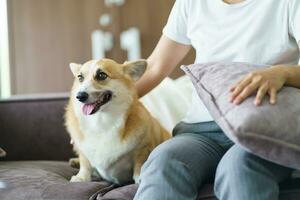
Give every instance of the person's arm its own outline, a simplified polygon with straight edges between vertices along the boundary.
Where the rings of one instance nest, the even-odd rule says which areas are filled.
[[[276,101],[277,92],[285,85],[300,88],[300,66],[298,65],[293,66],[283,65],[277,65],[267,69],[255,71],[249,74],[229,90],[232,92],[230,100],[233,103],[237,104],[237,105],[241,103],[252,94],[257,91],[255,102],[256,105],[260,105],[262,101],[266,94],[269,94],[270,98],[270,103],[275,105]],[[298,44],[300,50],[300,41]]]
[[[184,58],[191,48],[191,46],[178,43],[174,41],[163,35],[158,43],[156,47],[150,56],[147,60],[148,64],[147,70],[141,78],[141,79],[137,81],[136,86],[138,93],[139,97],[143,96],[155,87],[166,77],[170,74],[179,63]]]
[[[287,66],[282,65],[278,66],[274,66],[268,69],[255,71],[256,72],[251,73],[243,79],[235,86],[231,88],[232,95],[230,101],[236,104],[239,104],[252,94],[257,91],[255,102],[256,105],[260,105],[262,101],[266,94],[270,94],[270,103],[273,104],[276,102],[276,94],[282,87],[284,85],[300,88],[300,66]],[[299,50],[300,48],[300,0],[290,0],[287,7],[289,15],[289,17],[287,21],[289,26],[289,33],[298,42]]]
[[[295,67],[289,67],[289,66],[284,69],[286,71],[287,75],[286,85],[298,88],[300,88],[300,67],[299,65]]]
[[[295,66],[297,67],[293,66],[287,66],[287,68],[282,68],[286,71],[287,75],[287,79],[285,84],[289,86],[300,88],[300,65]],[[300,40],[298,43],[299,49],[300,51]]]

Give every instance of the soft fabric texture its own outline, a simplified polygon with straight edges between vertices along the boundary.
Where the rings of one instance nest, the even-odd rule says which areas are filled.
[[[266,97],[262,105],[258,107],[254,105],[255,94],[248,98],[240,105],[235,105],[229,102],[230,96],[229,88],[235,84],[244,76],[255,69],[264,68],[269,66],[256,65],[243,63],[208,63],[204,64],[193,65],[181,67],[190,77],[197,91],[199,96],[205,104],[213,117],[229,138],[249,151],[266,159],[285,166],[300,169],[300,89],[289,87],[284,87],[278,94],[277,105],[271,105]]]
[[[25,200],[40,199],[38,200],[47,199],[55,200],[68,199],[77,200],[88,199],[99,190],[109,186],[111,184],[104,182],[72,183],[69,182],[70,177],[78,171],[71,168],[66,162],[44,161],[22,161],[18,162],[0,162],[0,200]]]
[[[218,61],[230,61],[269,64],[272,65],[284,63],[298,63],[299,57],[299,49],[297,44],[300,40],[300,0],[244,0],[243,2],[232,4],[228,4],[221,0],[176,0],[168,21],[162,33],[172,40],[184,44],[193,46],[196,51],[196,58],[195,63],[200,63]],[[188,123],[194,123],[213,120],[203,103],[197,96],[195,91],[192,97],[192,105],[185,118],[184,121]]]

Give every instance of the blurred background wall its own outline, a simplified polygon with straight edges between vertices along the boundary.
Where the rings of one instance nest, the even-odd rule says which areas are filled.
[[[111,58],[119,62],[123,62],[131,58],[147,58],[154,48],[161,35],[162,29],[167,21],[168,16],[175,0],[7,0],[10,64],[9,63],[10,75],[11,94],[18,94],[60,92],[69,91],[72,83],[73,78],[69,70],[68,63],[73,62],[82,63],[103,54],[106,57]],[[183,63],[188,64],[193,62],[195,53],[191,52]],[[180,76],[182,73],[179,69],[171,74],[172,79]],[[124,36],[123,40],[120,39],[121,35]]]

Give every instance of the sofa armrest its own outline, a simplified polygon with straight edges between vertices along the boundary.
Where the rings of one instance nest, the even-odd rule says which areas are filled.
[[[68,94],[64,93],[62,94],[57,94],[16,97],[0,100],[0,147],[6,151],[7,155],[5,158],[1,158],[1,160],[66,160],[73,156],[72,148],[70,144],[70,139],[64,126],[64,109],[68,99]]]

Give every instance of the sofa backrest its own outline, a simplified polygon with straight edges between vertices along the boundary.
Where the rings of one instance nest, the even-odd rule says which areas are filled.
[[[31,96],[15,97],[3,100],[0,100],[0,147],[6,151],[7,156],[0,160],[68,160],[69,158],[74,156],[70,142],[70,138],[64,126],[64,111],[68,98],[68,94],[65,93],[61,94],[52,94]]]

